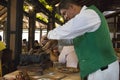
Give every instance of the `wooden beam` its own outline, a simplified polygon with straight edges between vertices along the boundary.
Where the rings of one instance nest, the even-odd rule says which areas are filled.
[[[1,0],[0,3],[0,5],[7,7],[7,1],[5,0]]]

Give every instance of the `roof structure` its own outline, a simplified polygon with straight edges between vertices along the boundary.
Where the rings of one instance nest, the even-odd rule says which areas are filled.
[[[88,6],[93,4],[97,6],[101,11],[114,10],[120,10],[120,0],[89,0],[85,1],[87,0],[82,0],[83,4],[87,5]],[[52,13],[47,9],[45,8],[44,3],[46,2],[45,6],[46,4],[51,6],[55,8],[52,9],[56,9],[56,8],[55,4],[56,5],[61,1],[59,0],[24,0],[24,5],[32,5],[30,4],[34,5],[35,8],[37,13],[41,14],[42,13],[43,13],[45,18],[47,17],[45,16],[50,16],[48,15]],[[3,24],[7,19],[6,20],[7,16],[7,6],[8,0],[0,0],[0,28],[2,23]],[[43,21],[38,18],[37,17],[37,21],[41,23],[39,24],[45,24],[45,25],[47,24],[43,22],[45,21]],[[55,21],[60,24],[62,23],[58,20],[60,19],[55,18]],[[41,1],[46,1],[43,3],[39,1]],[[55,11],[56,14],[57,12],[57,10],[53,10]],[[26,13],[25,16],[27,15],[29,15],[25,12]],[[77,0],[79,1],[81,0]]]

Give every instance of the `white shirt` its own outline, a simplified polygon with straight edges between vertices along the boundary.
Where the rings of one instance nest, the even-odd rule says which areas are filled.
[[[74,46],[64,46],[59,56],[58,61],[61,63],[65,63],[66,65],[66,67],[72,67],[77,68],[78,64],[78,60],[76,54],[74,50]]]
[[[55,39],[59,40],[64,39],[72,39],[78,36],[84,35],[83,34],[88,32],[92,32],[96,31],[99,27],[101,23],[100,17],[98,15],[95,11],[91,9],[87,9],[86,5],[85,7],[84,5],[80,12],[79,14],[78,14],[73,18],[63,25],[56,28],[50,31],[49,32],[47,37],[50,39]]]

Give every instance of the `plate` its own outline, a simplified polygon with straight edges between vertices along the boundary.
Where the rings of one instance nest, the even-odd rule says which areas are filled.
[[[63,67],[56,69],[60,72],[65,73],[75,73],[79,72],[79,69],[71,67]]]
[[[54,79],[47,77],[43,77],[36,80],[56,80]]]

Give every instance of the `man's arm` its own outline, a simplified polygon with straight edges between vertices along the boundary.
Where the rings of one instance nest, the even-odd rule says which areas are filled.
[[[62,46],[68,46],[73,45],[73,40],[71,39],[68,39],[64,40],[58,40],[58,44]]]
[[[52,40],[47,38],[47,35],[44,35],[41,40],[42,49],[45,50],[49,50],[47,49],[51,50],[55,47],[56,47],[57,44],[58,46],[58,41],[56,40]]]

